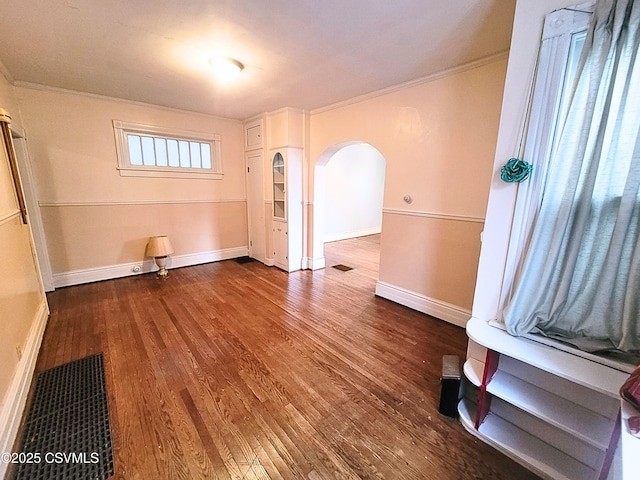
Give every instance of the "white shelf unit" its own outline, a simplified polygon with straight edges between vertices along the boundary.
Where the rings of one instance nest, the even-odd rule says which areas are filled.
[[[544,478],[570,480],[620,478],[620,468],[621,454],[615,454],[620,432],[620,401],[617,390],[629,374],[570,353],[520,337],[513,337],[504,331],[478,319],[471,319],[467,325],[467,333],[475,346],[470,345],[469,354],[464,366],[463,397],[459,406],[461,421],[467,430]]]
[[[474,403],[465,399],[459,405],[460,418],[465,428],[481,439],[504,453],[516,461],[528,467],[544,478],[559,480],[573,480],[581,478],[592,478],[593,470],[522,429],[496,415],[490,415],[483,423],[478,430],[474,429],[472,418],[476,416],[476,407]],[[542,463],[539,458],[545,458]]]

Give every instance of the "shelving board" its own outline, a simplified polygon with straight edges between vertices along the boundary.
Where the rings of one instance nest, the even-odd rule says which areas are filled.
[[[274,201],[274,216],[275,218],[284,219],[285,217],[285,212],[284,201],[276,201],[278,200]]]
[[[580,462],[545,443],[509,422],[494,414],[489,414],[478,430],[474,430],[475,406],[469,399],[465,398],[459,404],[458,408],[461,421],[466,430],[525,466],[544,478],[555,480],[571,480],[594,479],[598,477],[596,471]]]
[[[511,404],[540,419],[565,431],[591,445],[605,451],[609,444],[608,440],[612,432],[612,422],[597,413],[576,404],[498,369],[487,387],[489,393],[505,400]]]
[[[608,447],[608,440],[612,431],[612,425],[611,421],[595,412],[513,376],[498,369],[486,388],[487,392],[504,400],[526,412],[565,431],[587,443],[599,449],[604,450]],[[464,364],[463,371],[468,380],[476,386],[480,387],[484,365],[477,360],[469,359]]]
[[[618,390],[627,377],[627,373],[594,362],[570,353],[523,338],[514,336],[477,318],[472,317],[467,324],[467,334],[475,342],[533,366],[614,398],[618,397]]]
[[[284,158],[281,153],[277,152],[274,156],[272,162],[272,169],[273,175],[272,179],[273,197],[273,215],[274,219],[285,219],[287,211],[286,204],[287,199],[285,193],[285,163]]]
[[[603,394],[592,390],[584,386],[576,384],[558,376],[542,370],[533,368],[529,364],[501,354],[499,367],[500,371],[505,372],[516,378],[535,384],[539,388],[569,400],[577,405],[597,413],[610,421],[616,421],[620,408],[619,398]]]
[[[576,354],[584,358],[601,364],[631,374],[635,368],[635,365],[611,358],[584,351],[578,351],[573,347],[567,344],[564,344],[558,340],[537,334],[530,333],[524,335],[524,337],[538,343],[544,344],[569,353]],[[498,322],[488,322],[492,324],[500,325]]]
[[[484,367],[483,363],[475,359],[469,358],[464,363],[463,368],[463,372],[465,376],[471,383],[477,387],[481,387],[482,378]]]

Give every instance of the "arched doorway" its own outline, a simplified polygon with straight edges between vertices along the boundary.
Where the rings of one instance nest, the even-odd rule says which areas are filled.
[[[374,147],[368,143],[354,141],[337,144],[326,149],[317,160],[314,167],[313,198],[313,220],[312,241],[313,255],[311,269],[318,269],[326,266],[324,251],[324,242],[357,237],[381,232],[382,222],[382,208],[386,167],[384,156]]]

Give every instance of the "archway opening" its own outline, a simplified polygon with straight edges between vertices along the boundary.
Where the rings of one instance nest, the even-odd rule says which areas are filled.
[[[371,242],[360,244],[367,249],[375,247],[376,273],[379,261],[379,235],[382,230],[382,215],[386,162],[383,155],[372,145],[362,142],[347,142],[332,146],[324,151],[315,164],[314,171],[313,252],[312,268],[316,269],[329,266],[325,252],[325,243],[333,254],[340,245],[353,246],[354,240],[367,238]]]

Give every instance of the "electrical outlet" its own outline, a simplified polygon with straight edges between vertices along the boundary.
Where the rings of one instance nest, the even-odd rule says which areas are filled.
[[[135,273],[139,273],[141,271],[141,267],[137,265],[136,265],[132,267],[132,272]]]
[[[18,358],[18,360],[20,360],[22,356],[22,350],[20,346],[16,346],[16,351]]]

